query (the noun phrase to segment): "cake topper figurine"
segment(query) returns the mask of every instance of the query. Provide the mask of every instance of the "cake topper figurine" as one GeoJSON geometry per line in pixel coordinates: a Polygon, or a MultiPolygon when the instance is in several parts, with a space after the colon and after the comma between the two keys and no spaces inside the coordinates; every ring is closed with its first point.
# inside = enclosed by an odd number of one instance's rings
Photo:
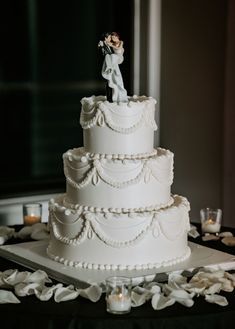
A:
{"type": "Polygon", "coordinates": [[[123,56],[124,50],[123,46],[123,42],[120,38],[118,32],[105,32],[101,41],[99,41],[98,46],[101,50],[104,57],[102,69],[101,73],[103,77],[106,81],[106,97],[109,102],[128,102],[127,94],[126,90],[125,90],[121,73],[119,66],[124,60],[123,56]]]}

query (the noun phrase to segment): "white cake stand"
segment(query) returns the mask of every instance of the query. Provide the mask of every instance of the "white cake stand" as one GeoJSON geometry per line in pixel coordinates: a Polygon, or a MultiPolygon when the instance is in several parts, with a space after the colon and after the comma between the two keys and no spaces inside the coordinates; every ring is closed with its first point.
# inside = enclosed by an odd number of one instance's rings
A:
{"type": "Polygon", "coordinates": [[[146,281],[151,281],[154,279],[161,281],[165,280],[167,273],[178,271],[185,271],[185,275],[189,276],[192,275],[194,270],[203,267],[215,269],[231,270],[235,268],[235,256],[213,249],[190,242],[189,243],[191,250],[191,255],[189,259],[177,265],[148,270],[114,271],[107,271],[82,269],[78,269],[61,264],[48,258],[46,251],[48,243],[47,239],[42,241],[28,242],[18,244],[1,246],[0,249],[0,256],[10,260],[33,270],[42,269],[52,278],[66,284],[73,284],[75,287],[84,288],[94,283],[99,284],[103,283],[107,277],[119,275],[131,277],[134,285],[146,281]]]}

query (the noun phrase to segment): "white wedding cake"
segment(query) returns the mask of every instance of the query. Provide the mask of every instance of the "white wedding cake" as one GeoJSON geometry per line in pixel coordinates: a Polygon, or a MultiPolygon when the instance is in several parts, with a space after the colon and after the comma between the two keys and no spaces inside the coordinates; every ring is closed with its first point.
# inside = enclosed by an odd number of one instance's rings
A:
{"type": "Polygon", "coordinates": [[[173,180],[173,153],[161,148],[153,149],[154,132],[157,128],[154,118],[156,101],[150,97],[129,97],[127,102],[108,102],[104,96],[93,97],[81,99],[82,107],[80,122],[84,132],[84,147],[70,150],[63,155],[64,169],[67,185],[65,194],[50,202],[50,212],[49,219],[51,235],[47,252],[51,258],[66,265],[87,269],[112,270],[140,270],[172,265],[185,260],[190,254],[190,249],[187,242],[187,233],[189,229],[189,204],[186,198],[176,195],[171,195],[171,187],[173,180]]]}

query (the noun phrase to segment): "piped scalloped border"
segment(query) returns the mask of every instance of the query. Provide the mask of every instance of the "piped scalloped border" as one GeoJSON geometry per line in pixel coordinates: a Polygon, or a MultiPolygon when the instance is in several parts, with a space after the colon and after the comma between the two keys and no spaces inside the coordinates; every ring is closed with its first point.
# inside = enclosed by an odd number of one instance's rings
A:
{"type": "MultiPolygon", "coordinates": [[[[65,244],[77,246],[86,238],[91,239],[95,236],[104,243],[112,247],[117,248],[130,247],[128,246],[134,245],[144,238],[145,235],[150,231],[156,230],[165,236],[167,240],[171,240],[178,239],[183,233],[186,226],[189,231],[189,227],[186,225],[185,227],[185,220],[183,220],[183,226],[179,232],[174,234],[174,238],[168,236],[163,228],[157,224],[158,215],[168,210],[170,208],[163,208],[156,211],[145,213],[135,213],[137,219],[138,218],[144,216],[148,216],[145,227],[136,232],[135,236],[130,239],[112,239],[100,228],[95,214],[87,211],[83,213],[79,214],[78,218],[70,224],[74,225],[76,223],[82,221],[81,229],[76,237],[70,238],[61,234],[59,228],[57,224],[61,223],[66,225],[66,219],[64,223],[58,218],[53,208],[50,209],[50,222],[53,234],[55,238],[65,244]]],[[[182,218],[184,218],[185,210],[186,210],[188,214],[189,208],[189,204],[186,198],[180,197],[175,197],[175,201],[174,205],[170,207],[172,209],[180,207],[178,211],[182,211],[184,208],[184,213],[182,213],[182,218]],[[176,199],[180,199],[180,204],[178,205],[179,200],[176,199]]],[[[114,218],[115,220],[115,214],[108,214],[114,218]]]]}
{"type": "Polygon", "coordinates": [[[54,260],[67,266],[71,266],[71,267],[87,269],[96,270],[111,270],[115,271],[128,270],[141,270],[154,269],[156,268],[172,266],[184,261],[189,257],[191,253],[191,250],[188,245],[185,252],[182,256],[159,263],[138,264],[134,265],[122,264],[124,265],[106,264],[100,264],[90,263],[82,261],[74,261],[63,258],[55,255],[50,252],[50,244],[47,249],[47,253],[50,258],[54,260]]]}
{"type": "MultiPolygon", "coordinates": [[[[173,181],[173,153],[167,150],[161,149],[159,148],[154,155],[143,157],[140,159],[132,159],[129,161],[141,161],[137,163],[141,166],[140,170],[135,177],[125,181],[120,181],[116,180],[108,175],[103,167],[103,161],[101,157],[95,155],[91,157],[89,153],[83,154],[83,149],[78,149],[70,150],[65,153],[63,157],[64,163],[64,173],[68,184],[69,184],[76,189],[81,189],[91,182],[94,186],[98,184],[100,180],[109,185],[116,188],[126,188],[127,186],[134,185],[138,183],[144,178],[145,184],[149,181],[151,176],[155,178],[160,184],[167,185],[171,185],[173,181]],[[161,176],[157,175],[155,171],[155,166],[153,165],[153,161],[161,161],[160,158],[165,158],[170,160],[171,169],[168,179],[161,180],[161,176]],[[77,171],[81,170],[82,167],[76,168],[71,164],[73,160],[83,165],[83,167],[87,165],[88,170],[85,176],[82,180],[78,182],[73,179],[70,173],[70,170],[77,171]],[[77,152],[77,155],[73,154],[77,152]]],[[[121,157],[119,154],[121,162],[125,162],[125,157],[121,157]]],[[[116,161],[116,157],[115,157],[107,161],[116,161]]],[[[159,170],[159,175],[161,172],[159,170]]]]}
{"type": "Polygon", "coordinates": [[[153,150],[153,151],[148,153],[130,154],[108,154],[94,153],[90,153],[85,151],[84,147],[79,147],[81,148],[76,148],[69,150],[65,153],[63,154],[63,158],[65,158],[69,160],[70,161],[74,160],[83,162],[85,163],[89,161],[100,160],[104,159],[109,160],[118,160],[122,161],[129,160],[141,160],[158,156],[171,156],[172,152],[169,151],[162,148],[158,148],[153,150]],[[158,155],[160,151],[164,151],[167,153],[158,155]]]}
{"type": "Polygon", "coordinates": [[[133,124],[129,127],[121,127],[115,123],[112,117],[112,112],[115,107],[121,107],[115,103],[110,103],[104,100],[101,100],[100,96],[93,96],[89,98],[83,98],[81,102],[82,104],[82,109],[80,117],[80,123],[83,129],[89,129],[95,126],[103,127],[106,126],[116,132],[124,134],[131,134],[137,130],[141,125],[145,124],[154,130],[158,129],[154,118],[156,100],[150,97],[137,97],[129,98],[129,102],[123,105],[130,108],[134,106],[132,105],[138,106],[138,111],[142,112],[139,117],[139,120],[133,124]],[[145,102],[146,106],[143,106],[145,102]],[[91,118],[89,117],[94,116],[91,118]]]}
{"type": "Polygon", "coordinates": [[[138,213],[143,212],[141,213],[155,211],[160,209],[170,207],[174,202],[174,197],[171,196],[168,202],[163,204],[159,204],[145,207],[133,208],[112,208],[100,207],[88,206],[77,204],[75,205],[71,203],[66,200],[66,194],[64,194],[60,196],[56,199],[57,200],[51,199],[49,203],[49,207],[51,207],[59,211],[59,212],[63,212],[67,215],[79,213],[86,211],[97,213],[101,212],[104,213],[118,213],[116,214],[124,213],[122,214],[130,213],[130,214],[138,212],[138,213]],[[60,202],[62,206],[59,204],[60,202]]]}
{"type": "Polygon", "coordinates": [[[152,230],[156,222],[156,217],[152,213],[151,219],[146,227],[139,232],[131,239],[124,240],[120,241],[109,238],[99,227],[95,221],[91,220],[89,214],[85,214],[85,220],[83,221],[84,225],[78,236],[74,238],[69,238],[60,234],[58,227],[56,223],[58,219],[55,215],[55,213],[51,212],[50,217],[50,221],[52,230],[55,238],[65,244],[69,245],[78,246],[82,242],[83,242],[86,237],[90,239],[95,235],[105,244],[111,247],[116,248],[124,248],[135,245],[147,235],[150,230],[152,230]]]}

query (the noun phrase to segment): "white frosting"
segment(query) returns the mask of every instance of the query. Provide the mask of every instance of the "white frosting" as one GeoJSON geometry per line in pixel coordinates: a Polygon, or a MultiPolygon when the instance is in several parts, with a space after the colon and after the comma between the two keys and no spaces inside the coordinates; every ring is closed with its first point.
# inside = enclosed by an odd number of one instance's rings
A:
{"type": "Polygon", "coordinates": [[[189,229],[189,222],[188,218],[189,204],[186,199],[178,196],[174,196],[174,205],[157,211],[127,214],[122,213],[118,214],[95,212],[83,211],[71,212],[66,214],[66,208],[61,205],[61,199],[58,199],[56,204],[52,201],[50,208],[51,240],[48,249],[49,255],[61,262],[65,262],[73,266],[88,268],[101,268],[99,267],[114,269],[122,268],[128,269],[149,268],[167,265],[180,261],[190,254],[187,245],[187,232],[189,229]],[[64,211],[60,210],[64,207],[64,211]]]}
{"type": "Polygon", "coordinates": [[[183,261],[191,254],[187,244],[187,233],[189,229],[189,203],[185,198],[178,196],[171,196],[171,185],[173,181],[173,152],[160,148],[153,150],[153,136],[156,125],[154,120],[155,100],[147,97],[137,97],[129,98],[128,103],[108,103],[103,96],[82,99],[82,109],[80,121],[84,131],[84,148],[79,148],[67,151],[64,155],[64,171],[66,179],[66,194],[50,202],[50,214],[49,218],[51,237],[47,252],[51,258],[66,265],[81,268],[105,270],[147,269],[171,265],[183,261]]]}
{"type": "Polygon", "coordinates": [[[128,103],[113,103],[107,102],[103,96],[93,97],[81,99],[82,107],[80,122],[84,130],[84,147],[86,151],[91,153],[122,154],[130,154],[147,153],[153,151],[154,132],[157,128],[154,118],[155,106],[156,101],[152,98],[146,96],[129,98],[128,103]]]}
{"type": "Polygon", "coordinates": [[[104,158],[92,157],[88,155],[83,155],[81,150],[77,149],[71,150],[64,155],[64,170],[67,182],[67,195],[66,200],[71,203],[97,207],[106,207],[129,208],[144,207],[168,204],[170,197],[170,189],[173,179],[173,154],[169,151],[159,148],[154,155],[135,159],[129,159],[123,156],[121,160],[113,158],[108,159],[104,158]]]}

